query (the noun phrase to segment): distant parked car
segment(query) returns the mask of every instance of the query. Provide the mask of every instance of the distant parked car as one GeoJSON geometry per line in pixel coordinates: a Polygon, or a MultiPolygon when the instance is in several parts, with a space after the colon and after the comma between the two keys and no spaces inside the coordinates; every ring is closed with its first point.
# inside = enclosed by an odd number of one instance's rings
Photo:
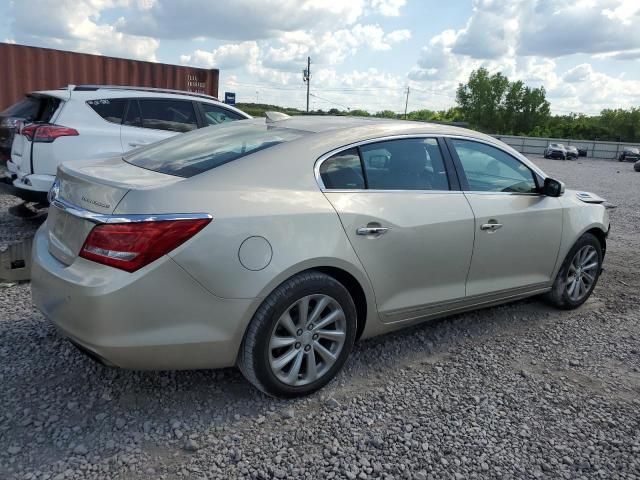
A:
{"type": "Polygon", "coordinates": [[[580,157],[586,157],[587,155],[587,150],[586,148],[582,148],[578,147],[577,149],[580,157]]]}
{"type": "Polygon", "coordinates": [[[579,153],[578,149],[574,146],[567,146],[566,148],[565,146],[566,154],[566,158],[569,159],[577,159],[579,155],[579,153]]]}
{"type": "Polygon", "coordinates": [[[565,160],[567,156],[567,151],[563,144],[555,143],[550,143],[544,151],[544,158],[560,158],[563,160],[565,160]]]}
{"type": "Polygon", "coordinates": [[[18,125],[12,145],[11,158],[7,163],[8,175],[3,180],[2,186],[11,193],[27,201],[46,203],[47,195],[54,181],[57,168],[63,161],[94,159],[119,156],[132,149],[199,128],[231,121],[252,118],[246,113],[218,101],[211,96],[179,91],[132,87],[102,86],[70,86],[69,88],[31,93],[29,97],[39,103],[38,110],[41,114],[18,125]]]}
{"type": "Polygon", "coordinates": [[[635,147],[624,147],[623,151],[619,153],[618,160],[621,162],[626,161],[630,161],[637,162],[640,158],[640,150],[635,147]]]}
{"type": "Polygon", "coordinates": [[[21,122],[31,123],[32,122],[48,122],[54,111],[58,108],[59,100],[51,97],[42,97],[36,93],[28,95],[22,100],[0,113],[0,163],[10,159],[11,148],[16,128],[21,122]]]}

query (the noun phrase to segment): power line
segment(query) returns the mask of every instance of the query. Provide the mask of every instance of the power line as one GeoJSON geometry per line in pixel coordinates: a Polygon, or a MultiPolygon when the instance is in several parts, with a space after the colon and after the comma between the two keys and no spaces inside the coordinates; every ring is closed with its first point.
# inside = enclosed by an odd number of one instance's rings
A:
{"type": "Polygon", "coordinates": [[[331,100],[321,97],[316,94],[311,93],[310,95],[313,97],[318,98],[318,99],[347,109],[348,110],[350,110],[350,107],[347,106],[331,100]]]}

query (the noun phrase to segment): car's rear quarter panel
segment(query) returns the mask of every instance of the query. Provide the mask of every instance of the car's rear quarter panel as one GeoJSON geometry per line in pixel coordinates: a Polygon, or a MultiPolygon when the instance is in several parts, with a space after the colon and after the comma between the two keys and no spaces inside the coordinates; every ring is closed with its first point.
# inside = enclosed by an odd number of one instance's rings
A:
{"type": "Polygon", "coordinates": [[[130,191],[118,206],[115,213],[210,213],[213,217],[212,223],[191,240],[171,253],[171,257],[208,290],[218,297],[234,299],[264,298],[281,283],[296,273],[315,267],[334,267],[348,272],[359,282],[367,298],[369,317],[377,321],[374,297],[367,277],[347,237],[337,214],[320,190],[313,175],[314,155],[303,141],[298,145],[281,145],[232,162],[165,188],[142,191],[130,191]],[[251,236],[263,237],[269,242],[273,256],[267,266],[259,270],[248,270],[239,261],[239,249],[243,242],[251,236]]]}

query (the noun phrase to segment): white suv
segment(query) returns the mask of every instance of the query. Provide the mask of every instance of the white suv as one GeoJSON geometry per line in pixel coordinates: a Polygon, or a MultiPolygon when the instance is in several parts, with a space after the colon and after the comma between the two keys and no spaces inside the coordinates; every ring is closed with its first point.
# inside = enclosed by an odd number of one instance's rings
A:
{"type": "Polygon", "coordinates": [[[47,114],[34,123],[19,125],[12,145],[11,158],[7,163],[7,176],[4,180],[5,187],[13,194],[25,200],[46,203],[46,196],[54,181],[58,165],[63,162],[75,160],[87,160],[120,156],[126,151],[164,139],[179,133],[225,122],[252,118],[243,112],[206,95],[169,90],[110,86],[70,86],[66,89],[36,92],[29,95],[48,104],[47,114]]]}

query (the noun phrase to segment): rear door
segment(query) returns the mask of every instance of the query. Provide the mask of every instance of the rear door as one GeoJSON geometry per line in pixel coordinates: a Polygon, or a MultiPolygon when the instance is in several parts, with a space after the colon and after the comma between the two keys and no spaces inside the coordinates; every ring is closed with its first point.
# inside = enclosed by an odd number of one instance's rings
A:
{"type": "Polygon", "coordinates": [[[192,101],[186,100],[158,98],[131,99],[121,129],[121,139],[122,147],[125,152],[134,148],[150,144],[178,134],[187,132],[198,128],[197,114],[192,101]]]}
{"type": "Polygon", "coordinates": [[[562,230],[562,208],[559,199],[540,194],[537,177],[529,167],[508,153],[492,145],[471,140],[454,138],[447,140],[461,175],[461,183],[475,216],[475,243],[466,288],[468,296],[500,294],[544,287],[550,283],[560,245],[562,230]]]}
{"type": "Polygon", "coordinates": [[[323,191],[338,213],[348,237],[373,284],[378,307],[383,323],[417,318],[446,309],[465,297],[465,282],[472,254],[474,227],[473,214],[463,193],[458,189],[457,178],[451,176],[452,168],[447,168],[448,158],[444,156],[437,138],[413,138],[374,142],[334,154],[319,165],[319,175],[323,185],[323,191]]]}

